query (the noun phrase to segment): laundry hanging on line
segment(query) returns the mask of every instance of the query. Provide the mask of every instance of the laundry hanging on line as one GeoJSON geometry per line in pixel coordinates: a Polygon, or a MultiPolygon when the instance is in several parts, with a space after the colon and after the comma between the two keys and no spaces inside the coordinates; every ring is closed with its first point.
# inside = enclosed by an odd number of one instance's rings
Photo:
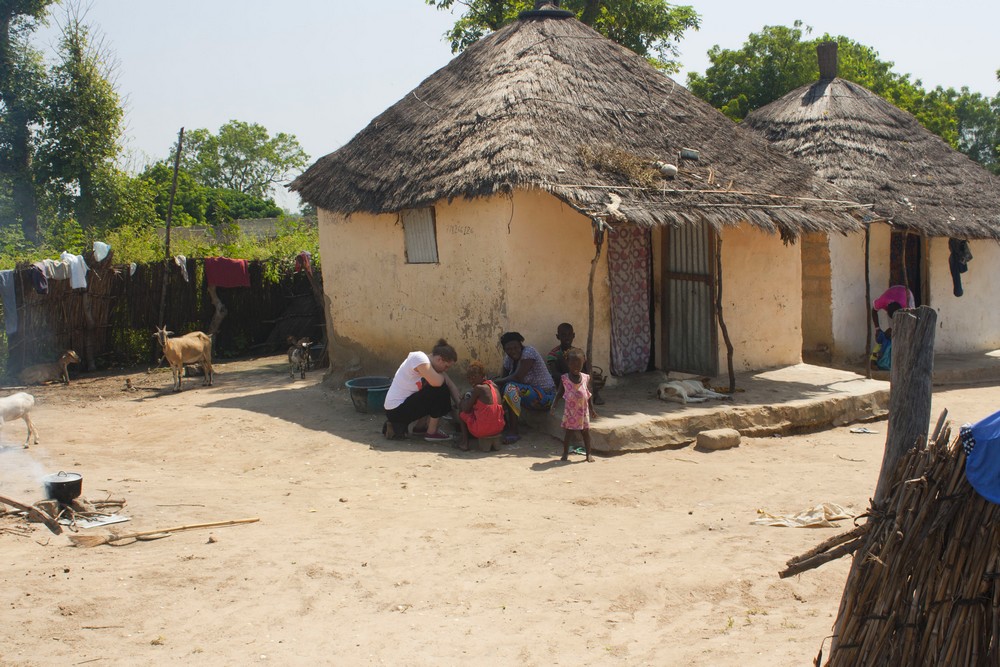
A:
{"type": "Polygon", "coordinates": [[[208,285],[227,288],[240,287],[250,287],[248,264],[247,260],[218,257],[205,258],[205,274],[208,285]]]}

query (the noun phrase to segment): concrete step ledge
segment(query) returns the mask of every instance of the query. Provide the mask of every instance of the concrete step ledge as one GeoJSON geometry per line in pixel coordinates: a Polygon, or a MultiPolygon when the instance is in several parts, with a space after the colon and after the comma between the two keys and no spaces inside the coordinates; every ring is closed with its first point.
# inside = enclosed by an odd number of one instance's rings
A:
{"type": "MultiPolygon", "coordinates": [[[[882,386],[862,393],[837,394],[820,398],[796,400],[773,405],[733,405],[723,402],[693,406],[657,415],[630,413],[600,417],[591,424],[591,439],[594,450],[604,452],[622,452],[681,446],[694,442],[699,432],[723,428],[736,429],[743,437],[757,437],[809,431],[876,419],[887,415],[889,389],[882,386]]],[[[561,439],[564,433],[560,425],[561,416],[543,412],[523,411],[522,420],[528,427],[561,439]]]]}

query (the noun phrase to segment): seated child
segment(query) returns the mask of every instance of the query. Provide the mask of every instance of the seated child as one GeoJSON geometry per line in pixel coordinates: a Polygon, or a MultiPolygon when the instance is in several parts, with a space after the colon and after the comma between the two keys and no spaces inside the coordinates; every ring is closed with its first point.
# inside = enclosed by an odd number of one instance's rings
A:
{"type": "Polygon", "coordinates": [[[586,354],[580,348],[572,348],[566,352],[566,360],[569,371],[561,376],[551,410],[553,412],[560,397],[565,399],[564,416],[561,424],[564,430],[562,461],[568,460],[569,448],[569,441],[573,432],[579,432],[584,442],[587,462],[594,462],[591,453],[591,440],[589,430],[590,419],[597,417],[593,404],[590,384],[591,380],[590,376],[582,372],[586,361],[586,354]]]}
{"type": "Polygon", "coordinates": [[[481,362],[474,360],[469,363],[466,375],[467,380],[472,386],[472,390],[464,395],[459,406],[459,413],[462,435],[458,448],[464,451],[469,451],[468,437],[485,438],[500,435],[505,426],[503,405],[500,400],[498,390],[491,380],[486,378],[484,366],[481,362]]]}

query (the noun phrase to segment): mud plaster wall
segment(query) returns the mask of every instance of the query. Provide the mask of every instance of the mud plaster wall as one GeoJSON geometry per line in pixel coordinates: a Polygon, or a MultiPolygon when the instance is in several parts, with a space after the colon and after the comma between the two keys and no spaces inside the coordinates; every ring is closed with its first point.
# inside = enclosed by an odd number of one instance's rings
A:
{"type": "MultiPolygon", "coordinates": [[[[734,228],[725,228],[722,232],[723,316],[734,346],[734,366],[737,371],[760,369],[800,363],[802,346],[801,311],[802,307],[801,256],[799,244],[783,244],[779,236],[768,234],[745,225],[734,228]]],[[[719,369],[724,372],[726,365],[726,348],[721,330],[719,334],[719,369]]]]}
{"type": "Polygon", "coordinates": [[[970,248],[973,258],[968,264],[968,271],[960,276],[964,294],[960,297],[954,296],[949,264],[948,238],[934,238],[929,240],[929,280],[930,294],[929,305],[938,311],[938,328],[935,335],[935,353],[955,353],[988,351],[1000,349],[1000,308],[997,308],[997,287],[1000,282],[1000,245],[993,241],[970,241],[970,248]]]}
{"type": "MultiPolygon", "coordinates": [[[[406,264],[403,231],[397,215],[356,214],[348,217],[319,210],[320,244],[325,267],[329,267],[327,326],[331,332],[334,372],[390,375],[410,350],[429,350],[440,336],[456,347],[462,369],[468,359],[481,359],[490,371],[499,370],[501,355],[497,342],[503,330],[517,330],[543,354],[556,343],[555,329],[562,320],[575,325],[578,346],[585,347],[588,315],[587,281],[594,250],[590,221],[547,193],[518,191],[511,196],[437,203],[435,213],[439,264],[406,264]]],[[[607,269],[603,255],[596,279],[594,363],[607,368],[609,342],[607,269]]]]}
{"type": "Polygon", "coordinates": [[[824,233],[811,233],[801,236],[803,304],[802,319],[803,349],[820,351],[831,349],[833,342],[832,317],[832,293],[829,236],[824,233]]]}

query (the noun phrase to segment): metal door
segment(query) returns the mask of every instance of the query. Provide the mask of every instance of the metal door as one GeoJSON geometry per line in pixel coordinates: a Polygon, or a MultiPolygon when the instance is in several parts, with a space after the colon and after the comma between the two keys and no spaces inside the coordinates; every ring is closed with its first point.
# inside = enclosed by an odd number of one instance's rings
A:
{"type": "Polygon", "coordinates": [[[718,342],[715,318],[715,234],[711,227],[703,221],[664,228],[662,255],[663,261],[662,282],[663,348],[665,352],[665,369],[714,377],[718,371],[718,342]]]}

